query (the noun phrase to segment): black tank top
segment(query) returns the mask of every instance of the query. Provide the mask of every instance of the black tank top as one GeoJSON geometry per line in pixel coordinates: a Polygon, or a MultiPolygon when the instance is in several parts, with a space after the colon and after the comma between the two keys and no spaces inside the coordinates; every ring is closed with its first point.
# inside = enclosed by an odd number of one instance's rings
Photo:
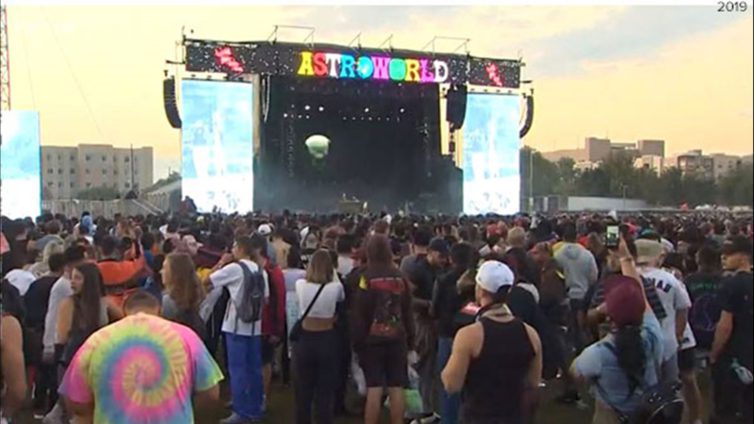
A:
{"type": "Polygon", "coordinates": [[[463,422],[467,424],[520,424],[522,420],[521,406],[526,377],[535,354],[523,323],[517,319],[506,323],[497,322],[488,318],[480,319],[484,333],[484,342],[479,356],[471,361],[463,391],[463,422]]]}

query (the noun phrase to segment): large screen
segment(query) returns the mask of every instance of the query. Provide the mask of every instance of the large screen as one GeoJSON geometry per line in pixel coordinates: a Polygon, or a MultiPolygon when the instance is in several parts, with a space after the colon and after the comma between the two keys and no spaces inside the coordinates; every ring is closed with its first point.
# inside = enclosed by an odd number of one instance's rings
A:
{"type": "Polygon", "coordinates": [[[36,217],[40,214],[41,204],[40,163],[40,135],[39,116],[37,112],[29,111],[3,111],[0,121],[0,135],[1,139],[0,156],[0,172],[1,186],[0,195],[2,199],[0,205],[0,213],[10,218],[36,217]]]}
{"type": "Polygon", "coordinates": [[[200,212],[210,212],[215,209],[228,213],[236,212],[245,213],[253,211],[253,154],[252,87],[250,83],[184,80],[182,86],[182,195],[191,197],[200,212]]]}
{"type": "Polygon", "coordinates": [[[465,214],[474,214],[495,213],[504,215],[518,213],[520,201],[519,146],[520,104],[518,95],[506,95],[470,93],[468,97],[463,134],[463,210],[465,214]]]}

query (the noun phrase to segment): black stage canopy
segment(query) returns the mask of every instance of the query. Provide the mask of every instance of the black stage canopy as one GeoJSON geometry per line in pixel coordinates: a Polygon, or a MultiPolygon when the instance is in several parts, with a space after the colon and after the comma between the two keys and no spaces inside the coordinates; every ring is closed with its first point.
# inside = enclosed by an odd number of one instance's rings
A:
{"type": "Polygon", "coordinates": [[[207,72],[226,73],[231,75],[254,74],[277,76],[295,76],[326,79],[382,80],[404,83],[446,83],[458,85],[468,84],[513,89],[520,88],[520,71],[523,64],[517,60],[474,57],[469,55],[448,54],[397,49],[358,48],[332,44],[310,44],[262,41],[254,42],[229,42],[186,38],[184,42],[186,53],[186,70],[190,72],[207,72]]]}

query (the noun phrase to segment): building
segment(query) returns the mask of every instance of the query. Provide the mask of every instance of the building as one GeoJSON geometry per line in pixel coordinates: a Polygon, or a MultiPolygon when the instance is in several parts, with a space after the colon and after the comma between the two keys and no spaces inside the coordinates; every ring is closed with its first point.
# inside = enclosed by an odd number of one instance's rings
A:
{"type": "Polygon", "coordinates": [[[705,179],[714,179],[714,160],[712,157],[703,155],[702,150],[692,150],[687,153],[679,155],[677,158],[677,166],[681,171],[684,176],[696,176],[705,179]]]}
{"type": "Polygon", "coordinates": [[[81,144],[76,147],[58,146],[42,146],[42,173],[43,199],[67,199],[74,198],[83,190],[100,187],[114,188],[123,195],[132,189],[144,188],[153,184],[153,147],[131,148],[115,148],[111,145],[103,145],[81,144]]]}
{"type": "Polygon", "coordinates": [[[747,163],[751,163],[751,156],[744,157],[722,154],[713,154],[709,156],[713,159],[714,165],[714,172],[713,172],[715,180],[717,181],[734,171],[740,168],[747,163]]]}
{"type": "Polygon", "coordinates": [[[590,137],[585,139],[586,161],[597,162],[607,159],[611,153],[611,141],[608,139],[603,139],[594,137],[590,137]]]}
{"type": "Polygon", "coordinates": [[[634,160],[634,167],[638,169],[642,169],[649,170],[655,172],[659,177],[665,168],[665,160],[662,156],[656,155],[642,155],[634,160]]]}
{"type": "Polygon", "coordinates": [[[636,142],[616,143],[606,138],[588,137],[585,140],[583,149],[572,149],[560,150],[543,153],[544,158],[554,162],[565,157],[571,158],[578,162],[585,161],[583,162],[598,163],[604,161],[612,155],[627,155],[633,159],[643,156],[654,156],[665,157],[665,140],[639,140],[636,142]]]}
{"type": "Polygon", "coordinates": [[[636,144],[636,148],[641,156],[658,156],[664,159],[665,155],[665,140],[638,140],[636,144]]]}

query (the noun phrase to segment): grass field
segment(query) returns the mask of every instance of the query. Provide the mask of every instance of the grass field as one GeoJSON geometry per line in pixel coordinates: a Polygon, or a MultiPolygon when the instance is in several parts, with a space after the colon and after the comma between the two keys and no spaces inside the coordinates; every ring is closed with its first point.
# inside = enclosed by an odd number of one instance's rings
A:
{"type": "MultiPolygon", "coordinates": [[[[552,399],[559,394],[559,382],[555,381],[548,384],[541,392],[541,401],[534,424],[587,424],[591,422],[591,408],[584,407],[580,408],[574,405],[560,405],[552,399]]],[[[294,406],[293,389],[277,383],[273,383],[273,395],[270,400],[267,416],[263,422],[272,424],[277,423],[283,424],[294,423],[294,406]]],[[[196,424],[216,424],[231,413],[228,409],[218,404],[217,408],[196,411],[196,424]]],[[[699,377],[701,391],[707,401],[705,411],[709,411],[709,381],[704,374],[699,377]]],[[[362,418],[358,416],[341,416],[336,419],[336,424],[357,424],[362,422],[362,418]]],[[[28,412],[16,422],[23,424],[35,424],[41,422],[32,418],[28,412]]],[[[227,402],[226,390],[223,390],[223,397],[227,402]]],[[[585,398],[586,403],[591,406],[591,399],[585,398]]],[[[387,414],[382,422],[387,423],[387,414]]]]}

